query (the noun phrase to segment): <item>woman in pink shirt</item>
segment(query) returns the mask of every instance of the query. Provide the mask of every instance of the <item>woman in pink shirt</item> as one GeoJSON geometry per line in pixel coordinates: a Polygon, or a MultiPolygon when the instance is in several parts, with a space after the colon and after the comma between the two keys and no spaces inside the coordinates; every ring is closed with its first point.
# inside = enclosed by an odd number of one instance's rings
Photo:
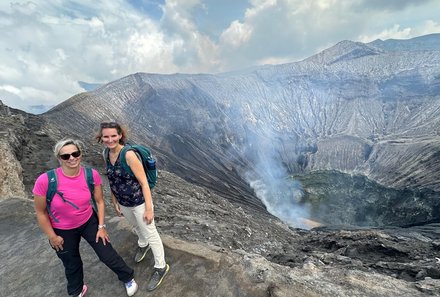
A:
{"type": "Polygon", "coordinates": [[[67,290],[69,295],[82,297],[88,289],[83,280],[83,266],[79,250],[81,237],[85,239],[95,251],[101,261],[111,269],[125,285],[128,296],[132,296],[139,288],[133,278],[134,270],[128,266],[111,245],[104,221],[104,202],[102,188],[102,181],[98,172],[92,168],[94,187],[94,197],[97,208],[97,214],[93,209],[91,202],[91,193],[87,184],[85,168],[81,166],[81,157],[83,153],[83,144],[79,140],[65,139],[57,143],[54,148],[54,154],[61,166],[55,169],[55,173],[57,181],[57,190],[48,208],[46,197],[49,185],[48,173],[44,173],[37,178],[33,189],[35,209],[38,223],[43,232],[47,235],[51,246],[63,263],[67,280],[67,290]]]}

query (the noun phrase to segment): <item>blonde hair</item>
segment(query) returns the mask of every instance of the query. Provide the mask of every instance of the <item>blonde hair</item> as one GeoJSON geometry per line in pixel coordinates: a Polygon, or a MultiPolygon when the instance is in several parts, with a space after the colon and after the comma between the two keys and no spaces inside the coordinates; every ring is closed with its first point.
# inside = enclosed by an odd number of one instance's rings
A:
{"type": "Polygon", "coordinates": [[[82,141],[69,138],[68,139],[64,139],[57,142],[54,147],[53,150],[53,152],[56,159],[57,157],[58,159],[60,150],[65,146],[70,145],[75,145],[77,148],[81,153],[81,155],[84,151],[84,144],[82,141]]]}

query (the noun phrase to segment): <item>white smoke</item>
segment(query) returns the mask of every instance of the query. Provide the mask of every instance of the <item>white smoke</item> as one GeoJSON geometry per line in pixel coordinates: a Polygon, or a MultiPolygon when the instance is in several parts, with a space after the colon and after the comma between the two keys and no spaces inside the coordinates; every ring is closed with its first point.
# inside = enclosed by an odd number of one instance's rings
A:
{"type": "Polygon", "coordinates": [[[255,192],[257,197],[261,200],[266,207],[269,213],[279,218],[292,227],[308,229],[312,228],[307,223],[309,216],[309,212],[308,207],[301,202],[304,192],[300,182],[293,179],[279,157],[278,156],[277,150],[274,146],[276,142],[271,141],[269,137],[264,137],[265,141],[258,141],[258,151],[254,156],[254,161],[255,169],[251,171],[247,171],[245,175],[246,180],[255,192]]]}

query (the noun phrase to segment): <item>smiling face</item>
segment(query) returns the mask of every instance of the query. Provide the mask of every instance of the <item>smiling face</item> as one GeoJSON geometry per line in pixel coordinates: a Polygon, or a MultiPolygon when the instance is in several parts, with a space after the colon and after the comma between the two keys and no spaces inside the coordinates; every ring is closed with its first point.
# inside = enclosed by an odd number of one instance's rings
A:
{"type": "Polygon", "coordinates": [[[80,166],[81,158],[81,153],[79,149],[76,145],[72,144],[68,144],[61,148],[58,155],[58,158],[62,166],[73,169],[78,167],[80,166]]]}
{"type": "Polygon", "coordinates": [[[104,145],[110,149],[114,149],[115,148],[120,144],[120,139],[122,138],[122,134],[118,134],[118,132],[116,128],[104,128],[103,127],[102,132],[101,140],[104,145]]]}

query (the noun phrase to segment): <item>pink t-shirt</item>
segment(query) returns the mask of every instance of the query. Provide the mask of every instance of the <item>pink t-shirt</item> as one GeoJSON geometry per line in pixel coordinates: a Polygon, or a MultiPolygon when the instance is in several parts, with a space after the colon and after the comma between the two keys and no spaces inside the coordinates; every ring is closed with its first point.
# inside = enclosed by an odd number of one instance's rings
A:
{"type": "MultiPolygon", "coordinates": [[[[79,208],[77,209],[70,204],[63,201],[59,194],[57,192],[51,201],[51,211],[58,221],[59,222],[54,221],[52,217],[49,216],[51,224],[54,228],[67,230],[80,227],[82,225],[90,218],[93,213],[93,209],[91,203],[91,194],[86,181],[85,170],[81,166],[80,175],[75,177],[65,176],[60,166],[56,171],[58,183],[57,190],[63,194],[64,199],[73,203],[79,208]]],[[[47,173],[44,173],[37,178],[32,192],[36,196],[43,196],[45,199],[48,188],[48,178],[47,173]]],[[[98,186],[102,184],[101,178],[98,172],[92,169],[95,186],[98,186]]],[[[35,199],[43,199],[40,197],[35,197],[35,199]]]]}

